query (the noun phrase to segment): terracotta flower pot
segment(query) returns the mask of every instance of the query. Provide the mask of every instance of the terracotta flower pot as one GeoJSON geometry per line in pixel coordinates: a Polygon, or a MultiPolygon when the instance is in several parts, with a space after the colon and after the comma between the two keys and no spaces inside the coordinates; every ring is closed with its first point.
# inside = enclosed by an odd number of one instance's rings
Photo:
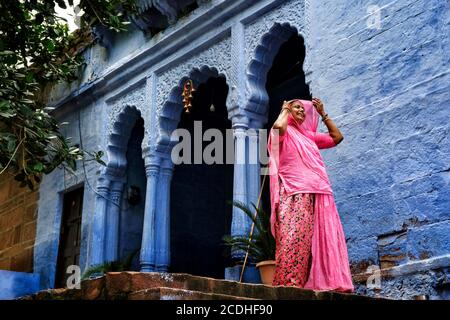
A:
{"type": "Polygon", "coordinates": [[[261,277],[262,283],[266,285],[272,285],[275,269],[275,261],[273,260],[269,260],[265,261],[262,261],[255,265],[259,269],[261,277]]]}

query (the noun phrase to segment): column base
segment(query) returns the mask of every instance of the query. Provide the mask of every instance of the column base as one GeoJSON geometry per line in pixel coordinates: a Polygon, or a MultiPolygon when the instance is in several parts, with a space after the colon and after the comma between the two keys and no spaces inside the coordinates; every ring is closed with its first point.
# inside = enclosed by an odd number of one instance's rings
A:
{"type": "MultiPolygon", "coordinates": [[[[244,271],[244,273],[242,281],[246,283],[251,283],[260,284],[261,282],[260,274],[258,269],[253,265],[247,265],[244,271]]],[[[242,265],[236,265],[236,266],[225,268],[225,276],[224,276],[226,280],[239,281],[242,269],[242,265]]]]}
{"type": "Polygon", "coordinates": [[[154,272],[155,270],[155,266],[153,264],[147,263],[141,263],[141,267],[140,271],[143,272],[154,272]]]}
{"type": "Polygon", "coordinates": [[[158,265],[160,266],[156,266],[155,270],[157,271],[155,272],[168,272],[168,268],[169,270],[168,266],[164,265],[158,265]]]}

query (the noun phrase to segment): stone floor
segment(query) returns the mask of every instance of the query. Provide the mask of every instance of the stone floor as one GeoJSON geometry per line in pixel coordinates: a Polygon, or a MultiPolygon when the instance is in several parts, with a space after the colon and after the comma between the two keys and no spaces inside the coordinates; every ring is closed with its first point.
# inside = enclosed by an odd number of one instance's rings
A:
{"type": "Polygon", "coordinates": [[[81,289],[56,289],[41,291],[33,295],[21,298],[28,300],[255,300],[360,300],[374,299],[369,297],[333,292],[321,292],[292,287],[276,287],[259,284],[250,284],[233,281],[195,276],[188,274],[170,273],[111,272],[101,277],[90,280],[86,280],[81,283],[81,289]]]}

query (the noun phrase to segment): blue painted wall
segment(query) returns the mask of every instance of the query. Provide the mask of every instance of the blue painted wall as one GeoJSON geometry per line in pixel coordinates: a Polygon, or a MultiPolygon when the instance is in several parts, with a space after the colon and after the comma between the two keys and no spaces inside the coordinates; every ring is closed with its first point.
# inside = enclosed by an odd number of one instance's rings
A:
{"type": "Polygon", "coordinates": [[[16,272],[3,270],[0,270],[0,300],[11,300],[17,298],[21,296],[32,294],[39,290],[39,274],[33,273],[16,272]]]}
{"type": "MultiPolygon", "coordinates": [[[[314,14],[316,18],[315,39],[312,62],[319,70],[313,94],[323,97],[331,116],[335,118],[345,137],[344,142],[335,150],[324,152],[348,242],[349,253],[354,273],[362,272],[371,264],[387,267],[400,266],[399,272],[408,272],[405,264],[426,261],[430,264],[421,271],[417,270],[412,274],[401,276],[394,280],[383,280],[381,293],[397,298],[425,294],[435,298],[448,291],[448,263],[436,262],[436,258],[450,254],[450,196],[449,192],[450,166],[449,120],[450,110],[450,39],[450,11],[448,1],[343,1],[322,1],[314,5],[314,14]],[[369,29],[367,9],[369,4],[380,6],[380,29],[369,29]]],[[[358,292],[376,294],[377,290],[368,290],[361,284],[358,292]]]]}
{"type": "MultiPolygon", "coordinates": [[[[225,75],[230,91],[227,100],[228,114],[234,128],[249,125],[264,127],[264,83],[266,73],[281,43],[294,31],[305,37],[306,53],[304,68],[306,80],[313,95],[321,97],[328,112],[342,130],[345,140],[338,148],[323,151],[346,235],[353,275],[364,273],[371,264],[386,270],[379,289],[368,289],[364,280],[354,282],[359,293],[404,298],[425,294],[432,298],[448,298],[450,255],[450,196],[448,190],[450,162],[449,124],[450,90],[450,10],[448,1],[366,0],[357,1],[337,0],[311,1],[254,0],[248,1],[213,0],[152,39],[147,39],[137,31],[115,37],[110,53],[97,45],[85,52],[89,63],[80,83],[57,89],[50,101],[59,106],[56,115],[63,121],[70,121],[65,133],[78,142],[78,109],[81,113],[83,142],[88,149],[108,149],[108,131],[118,120],[119,114],[127,104],[139,109],[145,122],[143,146],[148,157],[161,136],[177,126],[175,114],[181,107],[181,101],[177,101],[180,79],[191,76],[201,79],[206,73],[193,68],[205,67],[213,75],[225,75]],[[369,5],[379,5],[380,29],[369,27],[376,13],[368,13],[369,5]],[[76,99],[59,100],[70,92],[76,99]],[[283,22],[291,27],[279,27],[283,22]]],[[[60,215],[60,191],[86,181],[83,170],[79,169],[75,178],[58,171],[44,178],[41,187],[38,228],[35,255],[35,272],[41,273],[41,287],[52,287],[58,242],[60,215]]],[[[96,213],[95,193],[85,186],[81,262],[83,269],[92,258],[93,218],[96,213]]],[[[103,169],[90,163],[87,169],[88,183],[96,188],[103,169]]],[[[239,191],[244,196],[254,197],[255,185],[259,179],[254,179],[239,191]]]]}

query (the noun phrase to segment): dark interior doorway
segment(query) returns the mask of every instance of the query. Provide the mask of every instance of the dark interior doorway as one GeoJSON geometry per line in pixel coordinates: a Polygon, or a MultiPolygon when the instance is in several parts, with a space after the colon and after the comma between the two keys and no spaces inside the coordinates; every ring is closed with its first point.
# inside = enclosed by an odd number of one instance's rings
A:
{"type": "MultiPolygon", "coordinates": [[[[193,109],[189,115],[183,112],[178,127],[186,129],[191,133],[192,153],[192,164],[180,164],[175,166],[171,186],[171,261],[170,272],[181,272],[218,278],[224,278],[224,270],[229,264],[228,258],[224,254],[224,249],[222,245],[222,237],[231,232],[232,206],[228,202],[233,198],[233,164],[194,164],[194,121],[202,121],[202,131],[212,128],[218,129],[223,133],[224,141],[224,148],[223,153],[225,157],[225,130],[231,128],[231,123],[228,119],[226,104],[228,88],[224,77],[212,78],[197,87],[193,100],[193,109]],[[214,105],[215,110],[211,111],[211,104],[214,105]]],[[[209,142],[203,142],[203,149],[209,142]]]]}
{"type": "Polygon", "coordinates": [[[75,265],[79,266],[81,230],[82,211],[84,188],[80,187],[63,195],[63,209],[61,221],[60,237],[56,270],[55,281],[55,288],[61,288],[66,287],[67,278],[72,274],[67,273],[67,268],[71,265],[75,265]]]}
{"type": "MultiPolygon", "coordinates": [[[[308,100],[312,98],[309,88],[305,81],[305,75],[303,69],[303,64],[305,56],[305,47],[303,38],[294,32],[291,37],[281,46],[273,61],[272,66],[268,73],[266,83],[266,90],[269,96],[268,121],[264,129],[269,130],[278,117],[284,100],[289,100],[297,98],[308,100]]],[[[270,212],[270,195],[269,180],[267,177],[262,196],[262,207],[266,212],[270,212]]]]}
{"type": "Polygon", "coordinates": [[[144,135],[144,120],[140,116],[136,121],[130,135],[127,147],[126,157],[127,159],[126,178],[126,182],[121,203],[120,225],[119,252],[119,259],[124,262],[131,261],[131,266],[127,267],[131,270],[136,271],[140,270],[139,259],[139,254],[142,238],[145,205],[146,185],[146,177],[144,160],[142,157],[142,143],[144,135]]]}

